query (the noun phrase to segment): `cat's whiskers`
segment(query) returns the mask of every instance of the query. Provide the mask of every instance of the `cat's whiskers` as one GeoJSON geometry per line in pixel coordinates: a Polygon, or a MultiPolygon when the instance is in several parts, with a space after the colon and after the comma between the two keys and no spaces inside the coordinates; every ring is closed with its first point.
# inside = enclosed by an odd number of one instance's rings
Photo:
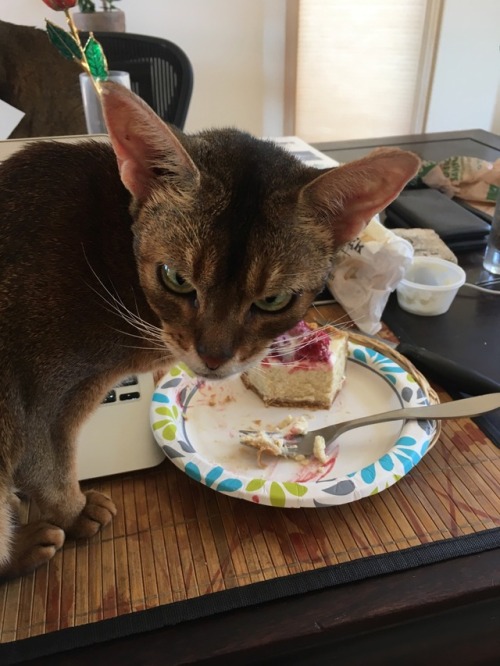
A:
{"type": "Polygon", "coordinates": [[[343,330],[350,330],[356,324],[351,319],[364,310],[364,306],[362,305],[352,308],[349,314],[346,313],[332,321],[324,319],[317,306],[313,304],[313,307],[319,318],[314,320],[320,327],[327,326],[334,326],[343,330]]]}
{"type": "Polygon", "coordinates": [[[142,352],[151,352],[156,354],[160,351],[161,351],[165,353],[167,351],[164,345],[162,349],[155,347],[145,347],[137,345],[128,345],[122,344],[124,345],[120,345],[125,349],[129,349],[138,350],[142,352]]]}
{"type": "Polygon", "coordinates": [[[138,324],[142,326],[145,331],[150,331],[164,346],[163,329],[142,319],[139,312],[139,306],[134,292],[133,295],[135,305],[136,315],[126,308],[125,308],[128,313],[134,317],[134,321],[138,324]]]}
{"type": "MultiPolygon", "coordinates": [[[[293,339],[293,343],[286,347],[285,354],[295,358],[299,354],[302,349],[306,348],[311,340],[311,333],[304,333],[293,339]]],[[[337,318],[335,321],[322,321],[315,330],[318,331],[327,330],[329,327],[334,326],[338,329],[348,331],[352,326],[352,322],[346,322],[344,327],[340,321],[348,315],[337,318]]],[[[271,348],[268,353],[267,356],[272,359],[278,358],[283,359],[283,349],[273,349],[271,348]]],[[[283,365],[292,367],[296,361],[293,360],[289,361],[285,360],[281,360],[283,365]]]]}
{"type": "Polygon", "coordinates": [[[317,313],[317,317],[314,317],[314,323],[318,325],[320,330],[329,326],[333,326],[341,330],[348,330],[354,326],[354,325],[349,315],[345,314],[333,320],[325,320],[321,313],[314,307],[315,312],[317,313]]]}
{"type": "Polygon", "coordinates": [[[115,328],[114,330],[130,337],[134,337],[138,339],[147,340],[153,343],[158,342],[157,349],[164,349],[165,346],[162,335],[162,329],[146,322],[143,319],[136,315],[123,304],[117,301],[117,304],[109,303],[111,310],[120,316],[122,320],[141,333],[143,335],[135,335],[129,331],[121,330],[115,328]]]}
{"type": "MultiPolygon", "coordinates": [[[[106,310],[118,315],[135,329],[153,339],[162,340],[161,335],[161,329],[145,321],[126,307],[122,300],[115,296],[102,284],[109,297],[107,298],[94,289],[93,290],[104,302],[108,306],[106,310]]],[[[136,336],[129,332],[117,329],[113,329],[121,333],[135,337],[144,339],[144,336],[136,336]]]]}
{"type": "MultiPolygon", "coordinates": [[[[325,320],[317,307],[313,305],[314,309],[318,315],[318,318],[314,320],[317,325],[316,331],[327,330],[330,326],[349,333],[355,326],[349,314],[345,314],[331,320],[325,320]]],[[[301,350],[307,346],[311,338],[311,333],[305,333],[293,339],[293,343],[286,348],[286,354],[295,357],[301,350]]],[[[283,357],[282,351],[278,349],[274,350],[271,348],[266,355],[270,358],[274,359],[283,357]]],[[[281,360],[284,366],[294,367],[295,361],[291,361],[281,360]]],[[[351,310],[351,315],[356,316],[356,312],[363,309],[359,307],[351,310]]],[[[257,372],[261,367],[257,366],[257,372]]]]}
{"type": "MultiPolygon", "coordinates": [[[[118,329],[113,329],[122,334],[127,335],[141,339],[146,339],[153,343],[159,343],[156,351],[165,349],[165,344],[162,335],[163,332],[161,328],[147,322],[128,308],[115,290],[116,295],[108,288],[90,264],[85,254],[87,263],[92,273],[104,292],[104,294],[90,285],[87,286],[107,305],[106,310],[117,315],[131,326],[143,334],[142,336],[136,335],[127,331],[123,331],[118,329]]],[[[137,301],[136,308],[138,310],[137,301]]]]}
{"type": "MultiPolygon", "coordinates": [[[[121,335],[125,335],[129,337],[144,341],[146,340],[144,335],[138,335],[133,333],[129,331],[125,331],[121,329],[113,327],[109,327],[114,331],[121,335]]],[[[141,347],[137,346],[129,347],[127,348],[135,348],[139,349],[161,351],[165,351],[165,345],[162,340],[158,344],[147,347],[141,347]]],[[[151,343],[155,343],[156,341],[149,338],[148,337],[147,341],[151,343]]],[[[127,345],[123,345],[121,346],[127,347],[127,345]]]]}

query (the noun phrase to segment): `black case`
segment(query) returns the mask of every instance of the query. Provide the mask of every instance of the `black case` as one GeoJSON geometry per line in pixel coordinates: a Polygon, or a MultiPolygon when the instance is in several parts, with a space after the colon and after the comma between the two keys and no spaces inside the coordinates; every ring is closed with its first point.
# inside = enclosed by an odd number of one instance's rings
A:
{"type": "Polygon", "coordinates": [[[386,219],[385,223],[388,228],[432,228],[452,250],[468,250],[479,249],[485,246],[490,229],[488,222],[466,209],[456,202],[435,189],[406,189],[398,197],[386,210],[386,219]]]}

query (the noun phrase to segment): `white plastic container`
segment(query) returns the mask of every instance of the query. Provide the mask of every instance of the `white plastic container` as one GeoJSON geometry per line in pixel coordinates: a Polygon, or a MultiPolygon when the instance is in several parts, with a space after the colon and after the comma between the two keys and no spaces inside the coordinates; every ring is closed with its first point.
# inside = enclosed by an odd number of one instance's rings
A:
{"type": "Polygon", "coordinates": [[[397,298],[399,306],[406,311],[423,316],[433,316],[443,314],[448,310],[460,287],[464,284],[466,277],[464,270],[456,264],[437,257],[416,256],[407,270],[403,278],[397,286],[397,298]]]}

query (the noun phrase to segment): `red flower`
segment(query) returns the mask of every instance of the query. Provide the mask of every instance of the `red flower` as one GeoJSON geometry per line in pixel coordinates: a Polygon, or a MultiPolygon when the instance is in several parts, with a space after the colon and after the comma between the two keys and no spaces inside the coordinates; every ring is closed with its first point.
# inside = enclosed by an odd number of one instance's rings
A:
{"type": "Polygon", "coordinates": [[[63,11],[72,8],[77,4],[77,0],[42,0],[47,6],[56,11],[63,11]]]}

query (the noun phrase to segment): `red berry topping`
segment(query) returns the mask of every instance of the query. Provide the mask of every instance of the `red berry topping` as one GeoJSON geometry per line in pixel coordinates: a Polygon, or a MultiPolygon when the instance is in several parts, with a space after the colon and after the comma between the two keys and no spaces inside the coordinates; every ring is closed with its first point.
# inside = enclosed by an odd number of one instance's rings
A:
{"type": "Polygon", "coordinates": [[[304,342],[297,351],[297,360],[307,360],[311,362],[324,362],[328,361],[330,354],[329,348],[330,344],[330,337],[325,331],[319,330],[312,330],[307,338],[304,338],[304,342]]]}
{"type": "Polygon", "coordinates": [[[324,362],[328,361],[330,354],[329,348],[330,344],[330,338],[327,332],[322,330],[312,329],[302,320],[293,328],[285,334],[277,338],[272,345],[270,356],[273,360],[278,360],[284,363],[299,362],[303,361],[312,362],[324,362]]]}

